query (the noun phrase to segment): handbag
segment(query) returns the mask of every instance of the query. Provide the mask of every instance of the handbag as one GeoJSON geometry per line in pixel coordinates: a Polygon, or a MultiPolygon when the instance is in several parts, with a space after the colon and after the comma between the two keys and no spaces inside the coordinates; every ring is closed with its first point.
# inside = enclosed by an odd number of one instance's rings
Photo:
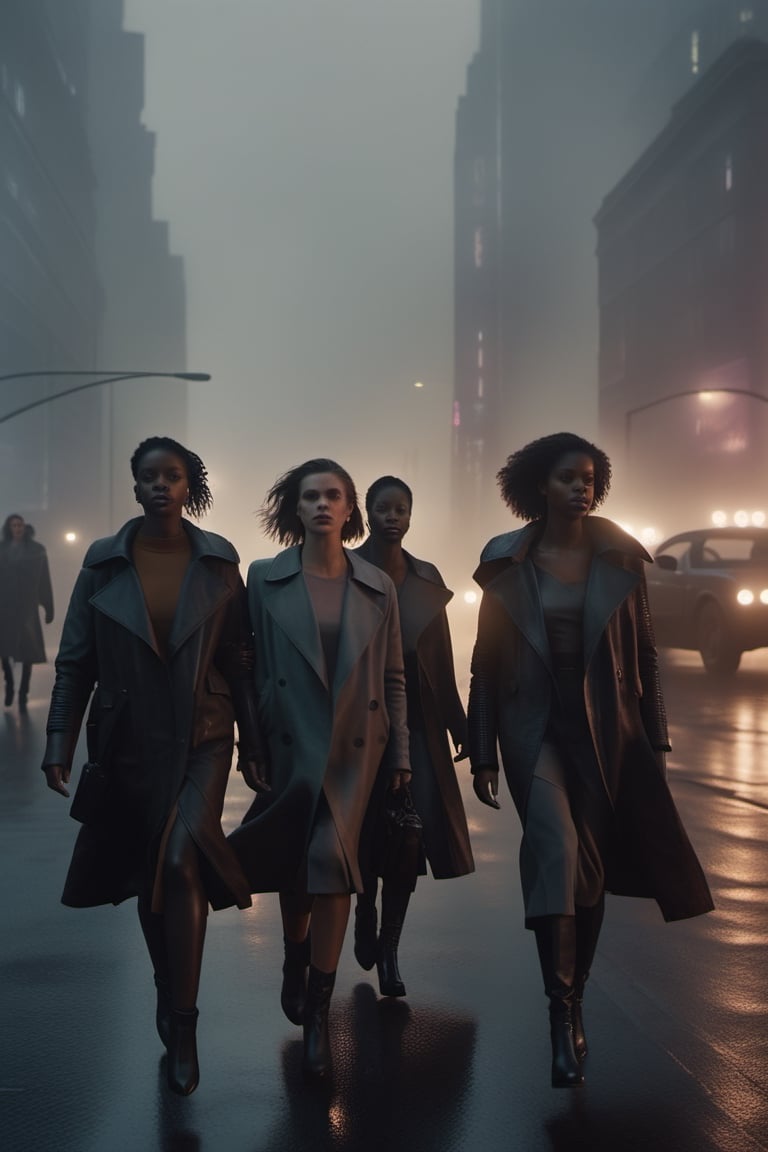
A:
{"type": "Polygon", "coordinates": [[[98,727],[96,721],[97,697],[95,693],[92,700],[86,727],[86,740],[88,752],[88,760],[82,767],[76,790],[70,808],[70,817],[81,823],[91,825],[100,823],[107,814],[110,804],[110,777],[103,763],[121,708],[112,705],[109,710],[102,734],[101,759],[97,755],[98,727]]]}
{"type": "Polygon", "coordinates": [[[89,760],[82,766],[80,776],[70,809],[70,816],[80,823],[87,824],[98,823],[106,813],[108,796],[108,775],[102,765],[95,761],[89,760]]]}
{"type": "Polygon", "coordinates": [[[410,790],[406,785],[394,791],[388,791],[380,813],[373,851],[374,871],[383,879],[413,889],[416,883],[422,855],[423,823],[414,806],[410,790]]]}

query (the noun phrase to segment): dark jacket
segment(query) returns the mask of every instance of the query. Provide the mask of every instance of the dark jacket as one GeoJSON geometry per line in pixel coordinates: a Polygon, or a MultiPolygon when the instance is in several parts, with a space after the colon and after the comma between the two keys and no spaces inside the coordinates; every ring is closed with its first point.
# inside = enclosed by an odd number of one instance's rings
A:
{"type": "MultiPolygon", "coordinates": [[[[709,911],[713,907],[707,883],[681,823],[654,751],[670,750],[643,565],[650,557],[636,540],[608,520],[591,516],[587,522],[594,549],[584,605],[584,700],[593,743],[605,788],[614,810],[615,845],[607,864],[607,888],[617,893],[656,898],[666,919],[679,919],[709,911]]],[[[469,707],[470,756],[473,768],[497,765],[497,739],[507,780],[523,825],[531,780],[547,725],[555,682],[537,580],[527,551],[542,529],[538,522],[491,540],[484,550],[475,577],[483,589],[476,647],[473,655],[469,707]]]]}
{"type": "MultiPolygon", "coordinates": [[[[238,723],[241,755],[260,754],[252,684],[252,643],[237,553],[225,539],[183,522],[193,548],[169,639],[167,661],[158,652],[138,575],[131,559],[132,540],[142,522],[141,516],[125,524],[115,536],[97,541],[88,551],[71,597],[56,663],[56,676],[47,726],[48,740],[43,764],[71,765],[85,709],[96,684],[91,713],[96,727],[92,751],[107,766],[113,788],[111,814],[103,828],[82,828],[65,888],[64,903],[85,905],[118,901],[135,893],[136,854],[143,856],[142,877],[151,882],[159,839],[181,791],[191,754],[204,747],[216,750],[218,787],[231,762],[234,720],[238,723]]],[[[204,869],[209,897],[215,908],[236,902],[243,908],[251,902],[244,879],[224,838],[215,804],[211,804],[195,837],[210,867],[204,869]]]]}
{"type": "MultiPolygon", "coordinates": [[[[411,765],[413,772],[411,787],[414,804],[424,824],[424,848],[435,878],[450,878],[474,872],[474,865],[464,809],[453,760],[446,733],[450,733],[454,747],[469,750],[466,717],[456,684],[451,639],[445,607],[453,597],[435,566],[402,550],[410,572],[398,591],[398,598],[406,680],[411,765]]],[[[355,552],[372,562],[367,541],[355,552]]]]}
{"type": "Polygon", "coordinates": [[[229,836],[254,891],[280,890],[302,883],[301,869],[322,789],[331,811],[341,847],[356,889],[363,889],[358,860],[360,829],[378,773],[390,776],[409,767],[404,675],[396,592],[388,576],[352,552],[346,552],[351,571],[344,604],[333,684],[328,682],[319,629],[302,575],[300,547],[290,547],[272,559],[255,561],[249,568],[247,585],[250,616],[256,641],[255,670],[259,720],[268,752],[272,793],[256,801],[243,824],[229,836]]]}
{"type": "Polygon", "coordinates": [[[46,659],[39,609],[44,609],[46,623],[51,623],[54,613],[53,597],[46,550],[42,545],[27,535],[17,546],[5,541],[0,542],[0,656],[25,664],[45,663],[46,659]]]}

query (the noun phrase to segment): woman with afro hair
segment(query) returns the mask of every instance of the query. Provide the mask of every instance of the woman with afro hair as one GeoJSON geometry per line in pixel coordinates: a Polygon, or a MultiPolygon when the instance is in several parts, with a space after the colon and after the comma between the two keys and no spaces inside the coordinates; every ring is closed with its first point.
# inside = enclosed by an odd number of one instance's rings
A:
{"type": "Polygon", "coordinates": [[[140,443],[131,460],[135,496],[144,513],[89,548],[70,600],[57,659],[43,767],[50,788],[66,797],[73,756],[89,697],[88,752],[106,774],[107,794],[101,809],[85,816],[64,886],[63,903],[77,907],[114,903],[137,896],[139,918],[154,971],[157,998],[156,1025],[166,1050],[169,1088],[183,1096],[195,1091],[199,1077],[196,1043],[197,1000],[208,907],[250,906],[249,887],[219,823],[233,754],[234,724],[237,720],[241,766],[250,784],[263,788],[253,688],[253,647],[237,553],[224,538],[194,526],[182,513],[201,517],[213,502],[201,458],[169,437],[153,437],[140,443]]]}
{"type": "Polygon", "coordinates": [[[665,754],[670,748],[643,566],[652,559],[638,541],[611,521],[591,515],[608,494],[612,470],[605,452],[576,434],[560,433],[537,439],[509,457],[497,476],[503,500],[526,525],[489,541],[474,576],[483,589],[473,661],[468,714],[470,755],[475,793],[483,803],[498,809],[498,744],[507,782],[523,828],[519,860],[526,926],[534,931],[550,1016],[553,1087],[581,1085],[587,1046],[582,1017],[582,999],[603,919],[605,892],[655,898],[666,921],[695,916],[713,909],[707,882],[681,823],[666,782],[665,754]]]}

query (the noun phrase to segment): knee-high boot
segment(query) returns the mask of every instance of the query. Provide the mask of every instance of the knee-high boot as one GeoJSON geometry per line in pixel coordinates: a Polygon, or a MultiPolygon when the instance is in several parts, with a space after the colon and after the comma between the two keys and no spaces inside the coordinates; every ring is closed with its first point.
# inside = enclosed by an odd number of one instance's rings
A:
{"type": "Polygon", "coordinates": [[[575,1052],[579,1060],[583,1060],[587,1055],[588,1047],[583,1024],[582,1005],[585,985],[591,968],[604,916],[604,896],[592,907],[576,906],[576,957],[572,1019],[575,1052]]]}
{"type": "Polygon", "coordinates": [[[534,922],[535,933],[545,990],[549,1000],[550,1032],[552,1048],[551,1082],[553,1087],[569,1087],[583,1084],[584,1077],[575,1052],[572,1025],[576,955],[576,927],[575,916],[557,916],[538,917],[534,922]]]}
{"type": "Polygon", "coordinates": [[[303,1022],[304,1048],[302,1066],[303,1074],[309,1079],[322,1079],[332,1072],[332,1063],[328,1022],[329,1007],[337,973],[325,973],[310,964],[303,1022]]]}
{"type": "Polygon", "coordinates": [[[5,692],[4,703],[5,707],[11,707],[14,697],[14,680],[12,663],[10,659],[2,658],[2,667],[4,675],[5,685],[5,692]]]}
{"type": "Polygon", "coordinates": [[[364,892],[357,895],[354,928],[354,954],[361,967],[367,971],[371,970],[376,962],[377,948],[377,915],[376,902],[378,879],[375,875],[364,874],[364,892]]]}
{"type": "Polygon", "coordinates": [[[398,958],[398,949],[401,932],[411,894],[411,889],[385,880],[382,885],[381,904],[382,908],[381,927],[377,943],[376,962],[381,996],[401,997],[406,995],[406,990],[399,971],[398,958]]]}
{"type": "Polygon", "coordinates": [[[301,1025],[303,1021],[307,991],[307,972],[310,964],[311,948],[310,934],[303,941],[293,941],[284,936],[284,960],[282,969],[283,977],[281,991],[281,1006],[286,1017],[294,1024],[301,1025]]]}
{"type": "Polygon", "coordinates": [[[31,678],[31,672],[32,666],[29,662],[22,664],[22,672],[20,680],[18,696],[18,707],[20,713],[27,713],[27,702],[31,678]]]}
{"type": "Polygon", "coordinates": [[[166,941],[165,923],[162,914],[152,913],[150,897],[140,896],[138,900],[138,912],[141,926],[154,971],[154,982],[156,990],[156,1028],[163,1045],[167,1048],[169,1043],[170,1029],[171,993],[166,941]]]}

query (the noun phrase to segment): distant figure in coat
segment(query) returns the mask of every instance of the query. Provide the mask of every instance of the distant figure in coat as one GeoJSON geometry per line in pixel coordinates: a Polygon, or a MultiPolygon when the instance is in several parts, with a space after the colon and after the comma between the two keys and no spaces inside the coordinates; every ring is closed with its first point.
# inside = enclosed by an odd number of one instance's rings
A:
{"type": "Polygon", "coordinates": [[[268,492],[262,516],[267,533],[289,547],[273,558],[252,562],[247,579],[248,601],[255,642],[255,668],[259,718],[268,762],[260,775],[269,777],[272,792],[257,801],[230,838],[253,891],[279,891],[285,946],[281,1003],[288,1020],[304,1026],[303,1074],[310,1079],[327,1077],[333,1069],[327,1017],[350,908],[350,892],[364,890],[358,855],[361,828],[374,786],[381,772],[394,790],[410,779],[404,672],[396,591],[388,575],[342,545],[363,535],[363,526],[354,483],[348,473],[332,459],[313,459],[285,473],[268,492]]]}
{"type": "Polygon", "coordinates": [[[474,789],[481,802],[498,809],[498,741],[507,782],[524,829],[519,859],[527,928],[534,929],[550,1014],[553,1087],[583,1084],[582,1062],[588,1050],[582,1019],[582,998],[602,923],[605,892],[655,898],[666,920],[696,916],[713,909],[708,885],[679,818],[666,782],[665,753],[670,749],[643,567],[651,558],[637,540],[610,521],[589,515],[607,495],[611,473],[609,460],[599,448],[572,433],[560,433],[535,440],[511,456],[497,475],[504,501],[527,525],[488,542],[475,575],[483,590],[472,669],[468,716],[474,789]]]}
{"type": "Polygon", "coordinates": [[[107,793],[102,806],[81,828],[65,883],[63,903],[76,907],[115,903],[136,895],[140,922],[154,970],[157,998],[156,1025],[167,1052],[167,1084],[181,1096],[193,1092],[200,1078],[196,1044],[197,998],[208,909],[252,903],[247,883],[219,823],[233,754],[235,719],[238,727],[240,763],[252,760],[246,778],[262,788],[253,688],[253,648],[237,554],[229,541],[195,526],[182,515],[202,516],[212,504],[205,466],[197,455],[168,437],[153,437],[140,443],[131,460],[135,497],[145,513],[89,548],[72,595],[62,634],[47,728],[48,738],[43,764],[49,787],[65,796],[77,739],[89,698],[89,759],[99,763],[107,776],[107,793]]]}
{"type": "Polygon", "coordinates": [[[45,614],[45,624],[52,623],[54,616],[53,597],[46,549],[34,539],[34,528],[18,514],[11,514],[4,521],[0,543],[0,652],[5,682],[5,708],[13,704],[15,690],[13,662],[22,664],[18,695],[19,713],[26,714],[32,665],[47,662],[39,613],[41,606],[45,614]]]}
{"type": "MultiPolygon", "coordinates": [[[[401,544],[410,526],[413,498],[410,487],[403,481],[390,475],[374,480],[365,497],[369,537],[355,552],[387,573],[397,590],[405,669],[413,803],[423,825],[423,850],[435,878],[455,878],[475,871],[465,813],[446,733],[450,733],[458,762],[469,755],[466,718],[456,685],[451,640],[445,607],[454,594],[447,589],[436,567],[407,553],[401,544]]],[[[377,939],[377,880],[375,858],[364,876],[365,892],[357,898],[355,921],[355,954],[362,967],[369,970],[376,963],[381,995],[405,996],[405,989],[398,966],[398,944],[410,897],[416,882],[416,870],[411,878],[383,878],[381,896],[381,928],[377,939]]],[[[427,873],[422,861],[420,872],[427,873]]]]}

